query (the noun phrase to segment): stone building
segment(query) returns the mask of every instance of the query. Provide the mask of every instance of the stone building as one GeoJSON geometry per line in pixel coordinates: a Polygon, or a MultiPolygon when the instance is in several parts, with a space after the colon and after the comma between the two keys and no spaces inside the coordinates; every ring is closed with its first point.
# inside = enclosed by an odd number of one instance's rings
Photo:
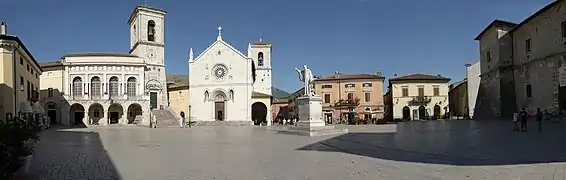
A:
{"type": "Polygon", "coordinates": [[[323,108],[324,118],[326,121],[343,119],[348,122],[352,122],[357,118],[364,120],[370,123],[375,120],[382,119],[384,118],[383,85],[384,77],[378,74],[346,74],[336,73],[332,75],[317,77],[314,83],[315,89],[315,94],[321,96],[323,99],[323,108]]]}
{"type": "Polygon", "coordinates": [[[468,81],[469,80],[465,79],[463,80],[449,85],[449,93],[448,91],[449,99],[449,112],[451,117],[460,118],[467,118],[469,114],[468,111],[468,81]]]}
{"type": "Polygon", "coordinates": [[[189,88],[190,97],[189,104],[192,112],[200,112],[198,113],[192,113],[191,117],[196,125],[249,125],[254,124],[258,125],[262,123],[271,124],[271,101],[272,95],[271,56],[272,44],[265,42],[254,42],[249,44],[246,56],[222,39],[222,28],[219,26],[217,39],[198,56],[194,57],[192,49],[190,50],[189,65],[189,79],[190,83],[189,88]]]}
{"type": "Polygon", "coordinates": [[[22,110],[23,106],[30,103],[38,100],[38,95],[40,84],[40,80],[39,76],[42,74],[42,70],[38,63],[31,53],[26,47],[19,37],[13,35],[9,35],[7,31],[7,23],[3,20],[0,24],[0,94],[2,95],[0,99],[0,120],[6,119],[7,114],[15,115],[22,110]]]}
{"type": "Polygon", "coordinates": [[[388,117],[385,118],[388,120],[395,120],[399,119],[408,120],[415,120],[419,119],[423,120],[428,119],[440,119],[444,113],[448,111],[448,105],[449,101],[448,96],[448,83],[450,79],[439,75],[435,76],[422,74],[412,74],[406,76],[396,77],[389,79],[388,94],[387,99],[386,109],[388,117]]]}
{"type": "Polygon", "coordinates": [[[164,59],[164,19],[165,11],[147,6],[140,5],[135,8],[128,21],[130,32],[130,53],[81,53],[67,54],[55,61],[41,63],[41,67],[47,69],[41,76],[41,101],[48,114],[51,116],[52,122],[70,126],[77,125],[139,124],[148,125],[150,120],[150,114],[160,114],[168,109],[167,104],[167,95],[164,59]]]}
{"type": "Polygon", "coordinates": [[[556,113],[562,109],[566,109],[566,89],[560,86],[566,86],[560,79],[566,79],[566,72],[563,67],[566,44],[566,12],[564,0],[555,0],[521,22],[516,23],[499,20],[495,20],[484,29],[476,38],[480,43],[481,81],[474,116],[478,116],[484,112],[481,116],[506,117],[511,117],[512,113],[518,109],[526,108],[531,114],[538,108],[556,113]]]}

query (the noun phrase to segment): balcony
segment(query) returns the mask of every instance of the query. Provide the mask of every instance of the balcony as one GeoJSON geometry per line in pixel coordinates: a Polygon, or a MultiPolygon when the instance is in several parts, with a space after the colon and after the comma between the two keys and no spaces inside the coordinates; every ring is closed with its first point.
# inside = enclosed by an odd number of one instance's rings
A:
{"type": "Polygon", "coordinates": [[[356,98],[357,99],[347,99],[339,100],[338,102],[334,103],[334,107],[357,107],[360,103],[360,99],[356,98]]]}
{"type": "Polygon", "coordinates": [[[111,96],[106,94],[104,95],[90,95],[87,94],[83,95],[76,96],[72,95],[64,95],[64,98],[68,100],[97,100],[101,101],[110,100],[121,100],[128,101],[126,100],[133,101],[140,101],[149,100],[149,96],[145,95],[132,96],[124,95],[113,95],[111,96]]]}
{"type": "Polygon", "coordinates": [[[416,96],[414,97],[413,98],[413,99],[409,101],[409,105],[414,106],[426,105],[427,104],[431,102],[431,98],[427,96],[416,96]]]}

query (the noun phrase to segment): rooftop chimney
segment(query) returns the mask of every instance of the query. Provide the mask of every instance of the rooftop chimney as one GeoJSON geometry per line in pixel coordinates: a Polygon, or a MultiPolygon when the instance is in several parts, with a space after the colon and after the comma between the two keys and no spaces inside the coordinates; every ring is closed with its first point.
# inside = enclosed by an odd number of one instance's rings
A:
{"type": "Polygon", "coordinates": [[[0,35],[7,35],[7,25],[5,21],[2,21],[0,24],[0,35]]]}
{"type": "Polygon", "coordinates": [[[441,74],[437,74],[438,77],[442,77],[442,75],[441,74]]]}

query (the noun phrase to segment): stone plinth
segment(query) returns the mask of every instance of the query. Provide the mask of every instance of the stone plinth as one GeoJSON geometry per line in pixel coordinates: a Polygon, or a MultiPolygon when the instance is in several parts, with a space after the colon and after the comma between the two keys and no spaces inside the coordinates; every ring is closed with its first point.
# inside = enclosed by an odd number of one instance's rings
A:
{"type": "Polygon", "coordinates": [[[314,96],[310,97],[299,97],[297,100],[299,115],[299,120],[296,126],[292,126],[286,129],[280,129],[276,131],[286,134],[302,135],[307,136],[317,136],[339,134],[343,134],[349,131],[346,129],[337,129],[333,126],[327,126],[323,119],[322,102],[322,98],[319,96],[314,96]]]}

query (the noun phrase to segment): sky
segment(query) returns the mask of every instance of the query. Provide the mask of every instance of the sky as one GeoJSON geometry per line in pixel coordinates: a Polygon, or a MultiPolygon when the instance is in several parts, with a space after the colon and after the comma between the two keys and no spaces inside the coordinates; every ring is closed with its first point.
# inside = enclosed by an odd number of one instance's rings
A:
{"type": "MultiPolygon", "coordinates": [[[[458,82],[465,77],[465,64],[479,60],[478,42],[473,40],[494,18],[517,22],[521,21],[553,0],[375,0],[193,0],[189,1],[175,0],[146,0],[149,6],[166,10],[165,23],[165,60],[167,73],[188,74],[188,50],[191,46],[197,56],[215,41],[218,33],[217,27],[222,26],[223,39],[245,54],[249,43],[261,39],[273,43],[272,58],[273,86],[289,92],[296,91],[301,85],[293,68],[307,64],[316,76],[330,75],[337,71],[344,73],[366,73],[373,74],[380,70],[387,79],[397,73],[401,76],[415,73],[440,74],[458,82]]],[[[129,28],[127,21],[136,5],[145,4],[144,0],[51,0],[47,1],[33,0],[1,0],[4,7],[0,13],[0,19],[8,22],[8,33],[18,35],[39,62],[59,59],[63,54],[89,52],[118,52],[127,53],[129,49],[129,28]]]]}

